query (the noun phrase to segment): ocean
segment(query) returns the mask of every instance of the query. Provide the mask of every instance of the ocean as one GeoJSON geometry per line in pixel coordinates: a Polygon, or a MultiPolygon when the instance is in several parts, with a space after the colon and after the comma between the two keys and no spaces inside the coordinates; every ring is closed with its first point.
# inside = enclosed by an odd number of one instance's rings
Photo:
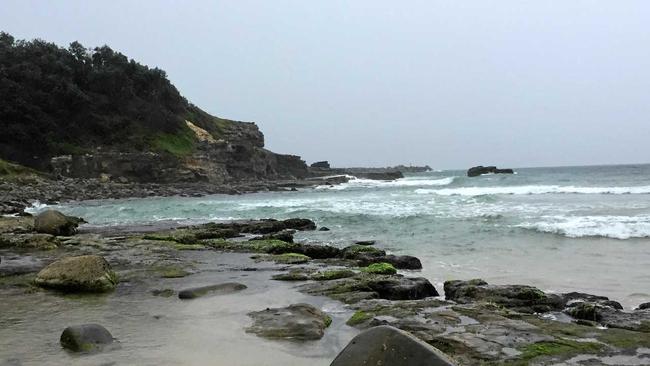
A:
{"type": "MultiPolygon", "coordinates": [[[[480,278],[495,284],[529,284],[551,292],[579,291],[608,296],[629,308],[650,300],[650,165],[602,166],[539,168],[521,168],[512,175],[486,175],[472,178],[466,177],[465,171],[436,171],[409,175],[396,181],[378,181],[354,179],[345,184],[304,189],[297,192],[268,192],[235,196],[223,195],[74,202],[54,206],[63,212],[85,218],[90,226],[141,225],[172,221],[185,224],[237,219],[302,217],[312,219],[320,226],[327,226],[331,231],[300,232],[296,240],[346,246],[357,240],[377,240],[377,246],[393,253],[414,255],[421,259],[424,267],[420,275],[429,278],[440,291],[445,280],[480,278]]],[[[36,211],[45,206],[35,205],[31,210],[36,211]]]]}

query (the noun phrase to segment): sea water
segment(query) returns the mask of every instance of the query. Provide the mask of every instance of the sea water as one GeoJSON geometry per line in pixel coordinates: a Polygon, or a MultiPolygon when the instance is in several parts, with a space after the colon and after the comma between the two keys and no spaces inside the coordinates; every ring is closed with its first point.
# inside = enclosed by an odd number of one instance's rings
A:
{"type": "MultiPolygon", "coordinates": [[[[137,225],[171,221],[187,224],[221,220],[295,217],[308,218],[332,230],[298,233],[297,240],[344,246],[359,240],[376,240],[378,247],[394,253],[414,255],[422,260],[424,268],[420,274],[430,279],[440,291],[444,280],[480,278],[496,284],[530,284],[550,292],[579,291],[608,296],[629,308],[650,300],[650,165],[605,166],[516,169],[516,174],[467,177],[464,171],[436,171],[410,175],[394,181],[352,180],[345,184],[304,189],[294,192],[275,192],[248,194],[239,196],[217,195],[196,198],[176,197],[76,202],[54,206],[65,213],[85,218],[91,226],[137,225]]],[[[34,211],[44,207],[36,205],[34,211]]]]}

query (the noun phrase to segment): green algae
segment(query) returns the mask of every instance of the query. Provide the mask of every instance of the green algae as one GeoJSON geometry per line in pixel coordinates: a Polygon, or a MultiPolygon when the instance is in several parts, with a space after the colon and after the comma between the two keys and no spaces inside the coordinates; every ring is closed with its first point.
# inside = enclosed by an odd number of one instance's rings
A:
{"type": "Polygon", "coordinates": [[[338,270],[330,270],[317,273],[311,276],[311,280],[322,281],[328,281],[337,279],[353,277],[357,274],[354,271],[346,269],[340,269],[338,270]]]}
{"type": "Polygon", "coordinates": [[[361,310],[357,311],[350,317],[346,323],[347,325],[352,326],[358,325],[363,323],[373,318],[374,315],[371,314],[361,310]]]}
{"type": "Polygon", "coordinates": [[[398,272],[397,271],[393,265],[389,263],[382,262],[380,263],[375,263],[371,264],[367,267],[361,268],[361,271],[368,273],[379,274],[390,275],[395,274],[398,272]]]}

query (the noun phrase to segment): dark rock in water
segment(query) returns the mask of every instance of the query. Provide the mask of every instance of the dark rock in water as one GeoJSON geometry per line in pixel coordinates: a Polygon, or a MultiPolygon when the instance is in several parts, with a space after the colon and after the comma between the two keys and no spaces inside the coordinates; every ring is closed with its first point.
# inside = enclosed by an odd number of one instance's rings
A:
{"type": "Polygon", "coordinates": [[[374,263],[391,263],[395,268],[402,269],[409,269],[413,270],[422,268],[421,262],[417,257],[409,256],[381,255],[381,251],[377,252],[371,251],[369,252],[360,252],[356,254],[347,253],[348,257],[356,260],[359,266],[367,266],[374,263]]]}
{"type": "Polygon", "coordinates": [[[34,225],[34,229],[36,232],[60,236],[68,236],[73,235],[76,233],[78,225],[84,222],[83,219],[67,216],[56,210],[47,210],[40,213],[35,217],[34,225]]]}
{"type": "Polygon", "coordinates": [[[81,325],[71,326],[66,328],[61,335],[60,340],[62,347],[75,352],[92,352],[101,350],[105,346],[113,343],[114,340],[110,332],[100,325],[96,324],[85,324],[81,325]]]}
{"type": "Polygon", "coordinates": [[[319,162],[315,162],[310,165],[311,168],[328,169],[330,169],[330,165],[328,161],[317,161],[319,162]]]}
{"type": "Polygon", "coordinates": [[[444,286],[446,299],[455,301],[459,303],[486,302],[491,302],[524,313],[547,312],[553,310],[559,310],[563,307],[564,303],[560,297],[556,295],[546,294],[542,291],[532,286],[518,285],[489,285],[484,281],[480,279],[465,281],[445,281],[444,286]]]}
{"type": "Polygon", "coordinates": [[[374,240],[368,240],[364,241],[358,241],[354,243],[357,245],[370,246],[375,244],[377,242],[374,240]]]}
{"type": "Polygon", "coordinates": [[[647,303],[643,303],[638,306],[635,310],[643,310],[650,309],[650,302],[645,302],[647,303]]]}
{"type": "Polygon", "coordinates": [[[286,229],[292,229],[301,231],[314,230],[316,229],[316,224],[312,220],[306,219],[297,218],[293,218],[282,221],[286,229]]]}
{"type": "Polygon", "coordinates": [[[317,230],[320,231],[329,231],[331,230],[327,227],[321,227],[317,230]]]}
{"type": "Polygon", "coordinates": [[[348,344],[337,356],[330,366],[348,366],[371,365],[394,366],[453,366],[454,364],[444,353],[406,332],[390,326],[378,326],[369,329],[354,337],[348,344]]]}
{"type": "Polygon", "coordinates": [[[306,244],[301,246],[298,252],[307,256],[314,259],[322,259],[333,258],[337,257],[341,255],[341,249],[328,245],[314,245],[306,244]]]}
{"type": "Polygon", "coordinates": [[[395,268],[402,269],[408,269],[413,270],[422,269],[422,265],[420,260],[417,257],[405,255],[403,256],[388,255],[381,257],[375,259],[380,261],[392,264],[395,268]]]}
{"type": "Polygon", "coordinates": [[[181,299],[192,299],[200,297],[207,295],[227,294],[243,290],[247,288],[247,286],[239,283],[223,283],[219,284],[186,289],[179,291],[178,296],[181,299]]]}
{"type": "Polygon", "coordinates": [[[385,251],[370,246],[358,245],[353,245],[347,247],[343,249],[341,254],[344,259],[369,260],[373,257],[385,257],[386,255],[385,251]]]}
{"type": "Polygon", "coordinates": [[[478,166],[470,168],[467,172],[467,177],[474,177],[489,173],[496,174],[512,174],[515,172],[511,169],[499,169],[495,166],[478,166]]]}
{"type": "Polygon", "coordinates": [[[619,310],[623,310],[623,306],[619,302],[611,300],[608,297],[576,292],[572,292],[559,295],[564,302],[564,306],[571,307],[575,305],[580,303],[585,302],[595,303],[603,306],[607,306],[619,310]]]}
{"type": "Polygon", "coordinates": [[[434,286],[425,278],[419,277],[415,278],[401,277],[394,277],[391,278],[368,281],[367,286],[378,294],[379,298],[391,300],[409,300],[420,299],[439,295],[434,286]]]}
{"type": "Polygon", "coordinates": [[[74,292],[106,292],[114,289],[118,282],[116,274],[111,269],[110,265],[103,257],[95,255],[87,255],[83,256],[66,257],[52,263],[40,271],[35,280],[35,284],[42,287],[74,292]]]}
{"type": "Polygon", "coordinates": [[[254,321],[252,326],[246,329],[247,332],[253,333],[259,336],[269,338],[288,338],[300,340],[316,340],[323,337],[325,328],[329,326],[331,322],[331,318],[326,314],[320,310],[309,304],[302,303],[298,304],[294,304],[284,308],[268,308],[262,311],[252,312],[248,314],[254,321]]]}
{"type": "Polygon", "coordinates": [[[563,311],[573,317],[579,320],[585,320],[599,323],[607,327],[614,328],[625,329],[640,332],[650,333],[650,309],[646,309],[636,310],[632,312],[626,312],[611,306],[606,305],[606,302],[578,302],[563,311]]]}

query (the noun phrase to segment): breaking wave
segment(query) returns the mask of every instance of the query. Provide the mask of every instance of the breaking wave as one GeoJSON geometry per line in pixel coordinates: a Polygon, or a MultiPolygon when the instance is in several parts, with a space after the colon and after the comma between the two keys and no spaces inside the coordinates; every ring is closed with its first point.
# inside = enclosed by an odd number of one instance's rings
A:
{"type": "Polygon", "coordinates": [[[451,185],[457,177],[448,177],[437,179],[417,179],[403,178],[392,181],[385,181],[366,179],[352,177],[347,183],[331,186],[319,186],[315,189],[342,190],[353,188],[370,188],[393,187],[418,187],[441,186],[451,185]]]}
{"type": "Polygon", "coordinates": [[[618,239],[643,238],[650,237],[650,216],[576,216],[574,217],[552,216],[550,217],[543,217],[543,221],[533,222],[526,222],[515,226],[540,232],[558,234],[573,238],[590,237],[604,237],[618,239]]]}
{"type": "Polygon", "coordinates": [[[466,196],[497,195],[522,195],[551,194],[555,193],[568,194],[650,194],[650,186],[616,187],[587,187],[569,186],[547,185],[529,185],[525,186],[505,186],[483,187],[466,187],[438,189],[418,189],[414,191],[419,194],[432,194],[448,196],[455,196],[453,195],[466,196]]]}

